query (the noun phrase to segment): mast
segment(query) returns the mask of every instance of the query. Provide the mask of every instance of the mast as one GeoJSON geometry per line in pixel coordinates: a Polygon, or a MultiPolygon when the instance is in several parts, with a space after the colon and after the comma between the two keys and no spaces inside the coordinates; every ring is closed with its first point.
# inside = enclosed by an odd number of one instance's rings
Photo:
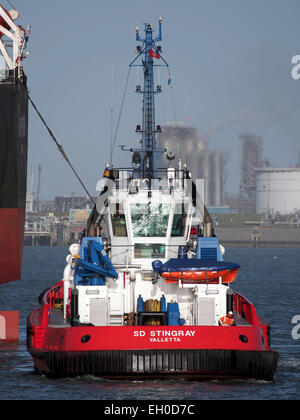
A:
{"type": "Polygon", "coordinates": [[[137,66],[142,67],[144,76],[144,85],[142,90],[140,85],[137,85],[136,92],[143,95],[142,124],[136,126],[136,133],[141,134],[142,138],[139,141],[142,147],[135,149],[129,149],[133,154],[132,161],[134,169],[134,178],[147,178],[151,186],[151,180],[158,177],[157,165],[158,157],[166,150],[156,148],[156,141],[155,134],[162,131],[160,125],[155,126],[155,104],[154,97],[156,93],[161,93],[161,87],[157,86],[154,90],[154,66],[169,66],[161,55],[161,47],[156,45],[157,42],[162,40],[162,20],[160,17],[159,22],[159,33],[157,37],[153,38],[153,30],[151,24],[145,23],[145,37],[141,38],[138,27],[136,30],[136,40],[142,43],[142,46],[137,46],[137,51],[138,55],[130,65],[130,67],[137,66]],[[140,56],[142,59],[142,64],[134,64],[140,56]],[[154,60],[162,60],[163,64],[154,64],[154,60]]]}

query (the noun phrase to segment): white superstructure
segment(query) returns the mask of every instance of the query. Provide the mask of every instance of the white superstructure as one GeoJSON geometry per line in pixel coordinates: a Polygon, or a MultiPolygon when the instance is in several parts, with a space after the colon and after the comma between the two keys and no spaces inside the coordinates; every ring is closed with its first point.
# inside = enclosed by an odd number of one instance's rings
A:
{"type": "MultiPolygon", "coordinates": [[[[102,216],[101,227],[101,238],[90,238],[93,241],[99,241],[104,248],[118,274],[117,280],[107,277],[103,284],[94,284],[74,281],[74,257],[79,253],[80,259],[86,256],[89,239],[85,237],[85,243],[81,246],[74,244],[70,249],[71,254],[64,274],[65,304],[65,318],[67,314],[66,305],[70,304],[69,288],[75,288],[78,292],[78,320],[82,323],[100,326],[129,325],[126,313],[133,317],[132,322],[139,326],[138,314],[147,310],[140,310],[139,305],[147,304],[161,308],[165,302],[165,313],[169,304],[175,304],[178,310],[177,324],[214,326],[218,324],[219,319],[228,312],[228,298],[233,290],[216,274],[218,281],[213,283],[206,281],[169,281],[156,272],[152,263],[158,260],[163,264],[172,259],[183,261],[193,258],[201,258],[198,237],[191,237],[191,229],[196,220],[203,227],[204,211],[202,200],[193,200],[183,171],[169,167],[165,181],[150,188],[146,180],[128,178],[117,179],[109,190],[109,195],[103,197],[104,208],[101,208],[101,194],[97,203],[99,212],[102,216]],[[186,254],[180,257],[180,247],[186,249],[186,254]]],[[[223,261],[221,249],[216,238],[202,238],[212,241],[216,260],[223,261]]],[[[164,310],[155,308],[159,312],[164,310]]]]}

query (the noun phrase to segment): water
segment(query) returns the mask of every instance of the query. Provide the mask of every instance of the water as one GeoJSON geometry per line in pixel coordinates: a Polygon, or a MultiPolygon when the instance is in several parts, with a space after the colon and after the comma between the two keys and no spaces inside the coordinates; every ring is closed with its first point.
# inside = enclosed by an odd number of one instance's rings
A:
{"type": "Polygon", "coordinates": [[[38,307],[37,298],[41,291],[60,280],[65,265],[66,247],[24,247],[23,280],[0,286],[0,310],[20,310],[20,344],[0,345],[0,399],[5,400],[17,399],[38,400],[72,399],[125,400],[131,399],[148,400],[255,399],[298,399],[300,395],[300,340],[292,339],[292,329],[296,326],[291,323],[293,317],[300,314],[300,266],[299,249],[227,249],[226,260],[240,263],[242,267],[234,288],[254,302],[258,314],[272,326],[271,336],[273,348],[279,351],[280,357],[278,369],[273,382],[257,381],[228,381],[224,383],[219,381],[191,382],[181,380],[155,381],[112,381],[90,377],[54,380],[34,374],[32,360],[26,349],[26,318],[33,308],[38,307]]]}

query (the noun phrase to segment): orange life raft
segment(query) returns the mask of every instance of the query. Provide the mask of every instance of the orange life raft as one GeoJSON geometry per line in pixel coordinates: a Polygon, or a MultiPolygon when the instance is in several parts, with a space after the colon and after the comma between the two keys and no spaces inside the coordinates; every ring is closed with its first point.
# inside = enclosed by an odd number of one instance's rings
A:
{"type": "Polygon", "coordinates": [[[240,266],[236,264],[228,262],[193,259],[187,259],[172,259],[161,266],[160,272],[161,276],[165,278],[168,283],[176,283],[180,280],[184,283],[205,283],[207,282],[216,284],[220,282],[225,283],[232,283],[235,279],[238,273],[240,266]]]}

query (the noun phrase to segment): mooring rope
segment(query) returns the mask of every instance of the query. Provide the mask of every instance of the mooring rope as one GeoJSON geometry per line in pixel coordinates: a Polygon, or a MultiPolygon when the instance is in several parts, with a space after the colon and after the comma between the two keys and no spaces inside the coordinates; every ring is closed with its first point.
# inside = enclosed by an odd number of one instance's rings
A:
{"type": "Polygon", "coordinates": [[[55,143],[58,149],[68,164],[88,196],[91,202],[95,205],[95,202],[93,198],[87,189],[83,182],[74,168],[64,150],[62,145],[58,142],[53,133],[47,124],[45,120],[39,111],[37,107],[33,101],[32,100],[27,90],[26,95],[28,99],[37,113],[43,123],[51,137],[55,143]]]}

